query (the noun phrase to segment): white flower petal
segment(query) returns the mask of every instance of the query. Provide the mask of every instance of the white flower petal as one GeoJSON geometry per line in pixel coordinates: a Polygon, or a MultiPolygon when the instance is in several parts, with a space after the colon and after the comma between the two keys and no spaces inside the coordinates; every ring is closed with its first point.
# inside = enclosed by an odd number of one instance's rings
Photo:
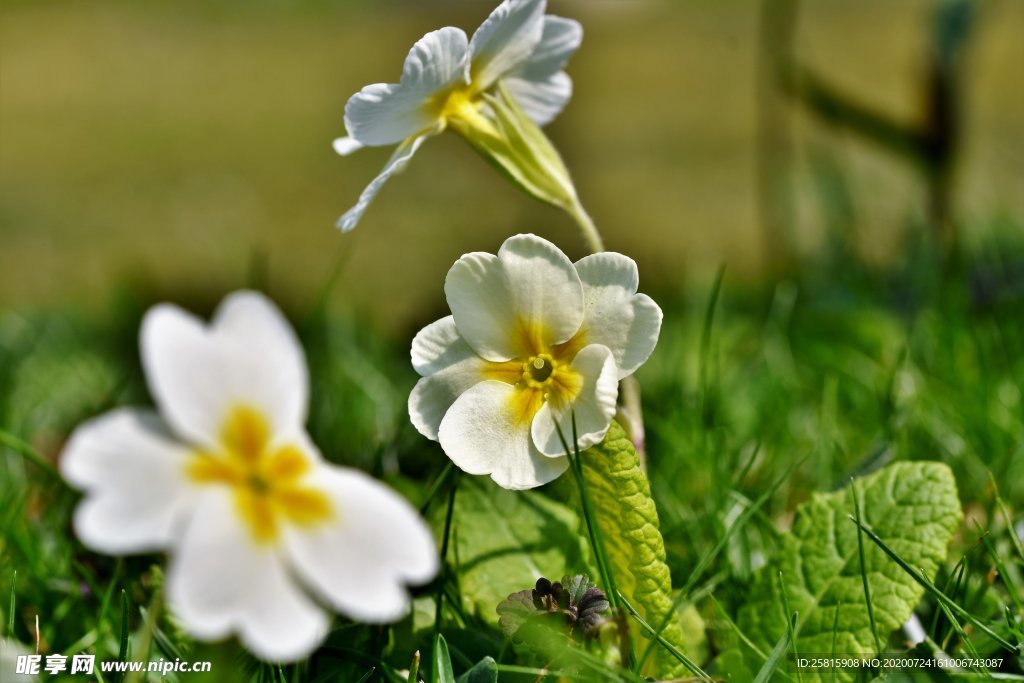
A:
{"type": "Polygon", "coordinates": [[[459,333],[480,356],[490,361],[502,361],[528,356],[537,351],[536,344],[549,346],[567,341],[578,331],[583,319],[582,286],[571,262],[554,244],[533,235],[518,235],[505,241],[496,256],[479,252],[465,255],[450,269],[445,281],[445,293],[459,333]]]}
{"type": "Polygon", "coordinates": [[[427,376],[445,369],[464,359],[467,354],[473,354],[472,350],[460,336],[454,320],[454,316],[449,315],[434,322],[421,329],[415,336],[411,345],[411,358],[414,369],[422,376],[427,376]]]}
{"type": "Polygon", "coordinates": [[[546,0],[505,0],[490,15],[473,35],[469,45],[470,61],[467,74],[477,91],[487,90],[495,82],[524,63],[542,39],[546,0]]]}
{"type": "Polygon", "coordinates": [[[432,109],[431,97],[465,77],[465,67],[467,60],[467,39],[464,32],[454,27],[446,27],[427,34],[412,47],[405,61],[400,83],[396,84],[379,83],[367,86],[350,98],[345,107],[345,126],[350,136],[363,145],[375,146],[394,144],[426,131],[437,124],[439,112],[432,109]]]}
{"type": "Polygon", "coordinates": [[[346,212],[337,222],[337,227],[343,232],[348,232],[354,229],[373,200],[390,177],[402,171],[424,141],[442,129],[436,128],[426,133],[415,137],[399,145],[376,178],[363,190],[355,206],[346,212]]]}
{"type": "Polygon", "coordinates": [[[540,126],[545,126],[559,115],[572,96],[572,80],[565,72],[558,72],[541,80],[528,80],[516,77],[505,78],[503,82],[509,93],[530,119],[540,126]]]}
{"type": "Polygon", "coordinates": [[[545,402],[534,419],[531,429],[533,441],[541,452],[550,457],[564,456],[565,451],[555,425],[556,418],[568,445],[572,448],[573,428],[573,415],[575,415],[578,448],[582,450],[602,441],[615,414],[618,384],[617,371],[612,353],[607,347],[597,344],[591,344],[577,353],[571,365],[583,377],[583,385],[580,392],[570,405],[563,410],[555,410],[550,402],[545,402]]]}
{"type": "Polygon", "coordinates": [[[228,340],[239,362],[229,361],[227,368],[231,377],[232,386],[242,400],[249,401],[265,411],[266,416],[272,421],[275,434],[304,433],[309,401],[309,382],[308,369],[302,346],[290,324],[278,308],[263,294],[252,291],[238,291],[225,298],[214,314],[211,325],[212,331],[217,338],[228,340]]]}
{"type": "Polygon", "coordinates": [[[512,304],[520,319],[541,326],[542,338],[545,344],[552,345],[567,341],[577,332],[583,320],[581,283],[574,267],[564,253],[549,241],[531,234],[522,234],[507,239],[497,253],[509,284],[512,304]]]}
{"type": "Polygon", "coordinates": [[[456,325],[460,334],[477,353],[488,360],[505,361],[517,356],[520,351],[515,341],[515,313],[510,296],[509,285],[497,255],[481,252],[473,252],[462,256],[449,270],[445,280],[444,291],[456,325]]]}
{"type": "Polygon", "coordinates": [[[601,344],[610,348],[617,364],[620,379],[632,374],[648,359],[658,340],[662,319],[662,310],[648,295],[637,294],[639,279],[637,267],[633,260],[621,254],[609,252],[586,256],[575,264],[583,283],[586,308],[583,330],[587,343],[601,344]]]}
{"type": "Polygon", "coordinates": [[[343,156],[347,156],[364,147],[364,145],[350,136],[346,136],[337,138],[332,142],[332,146],[336,153],[343,156]]]}
{"type": "Polygon", "coordinates": [[[452,316],[447,316],[422,329],[413,340],[411,356],[414,368],[423,376],[409,396],[408,407],[411,421],[421,434],[432,440],[437,440],[437,430],[444,415],[455,400],[466,390],[483,380],[482,371],[485,363],[459,335],[452,316]]]}
{"type": "Polygon", "coordinates": [[[338,522],[308,529],[289,529],[286,542],[292,567],[323,599],[343,614],[360,621],[377,623],[397,620],[408,611],[410,600],[405,583],[422,584],[432,579],[439,569],[438,554],[430,531],[414,508],[398,494],[360,471],[327,465],[310,475],[310,481],[329,496],[338,517],[338,522]]]}
{"type": "Polygon", "coordinates": [[[568,458],[547,458],[536,449],[528,425],[519,421],[510,408],[516,389],[511,385],[495,380],[487,380],[476,385],[461,395],[449,409],[440,425],[439,440],[446,453],[458,467],[471,474],[489,474],[496,483],[507,489],[526,489],[539,486],[555,479],[568,468],[568,458]]]}
{"type": "Polygon", "coordinates": [[[577,21],[547,14],[544,20],[541,40],[522,64],[509,75],[527,80],[543,81],[561,71],[582,42],[583,32],[581,25],[577,21]]]}
{"type": "Polygon", "coordinates": [[[75,511],[74,524],[77,536],[89,547],[110,554],[145,552],[166,548],[173,540],[176,528],[191,505],[190,489],[185,477],[185,465],[190,455],[185,447],[175,443],[158,417],[150,410],[121,408],[79,425],[61,454],[60,467],[63,476],[74,486],[87,494],[75,511]]]}
{"type": "Polygon", "coordinates": [[[292,577],[276,545],[256,545],[243,525],[228,491],[217,486],[202,495],[172,557],[167,576],[167,587],[170,609],[188,632],[201,640],[217,640],[237,632],[244,646],[261,659],[278,662],[293,661],[307,656],[325,637],[329,626],[326,614],[309,599],[292,577]]]}
{"type": "Polygon", "coordinates": [[[290,326],[275,306],[262,295],[252,292],[239,292],[228,297],[222,304],[209,327],[186,311],[169,304],[154,306],[145,316],[140,334],[142,357],[150,390],[162,416],[177,435],[193,444],[213,448],[217,447],[223,422],[234,406],[243,405],[258,409],[274,434],[300,432],[305,421],[308,397],[308,377],[302,350],[290,326]]]}

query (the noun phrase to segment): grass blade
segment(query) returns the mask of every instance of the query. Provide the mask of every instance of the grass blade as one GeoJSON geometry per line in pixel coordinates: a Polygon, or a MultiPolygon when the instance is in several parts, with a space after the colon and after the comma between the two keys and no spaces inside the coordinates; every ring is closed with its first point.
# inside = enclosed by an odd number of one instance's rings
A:
{"type": "Polygon", "coordinates": [[[658,633],[642,618],[634,607],[629,602],[625,596],[619,594],[620,601],[644,630],[654,638],[663,647],[668,651],[693,674],[704,680],[712,680],[708,674],[702,670],[699,666],[683,653],[666,640],[658,633]]]}
{"type": "Polygon", "coordinates": [[[431,677],[431,683],[455,683],[455,679],[450,657],[446,641],[442,634],[438,634],[434,642],[433,647],[431,677]]]}
{"type": "MultiPolygon", "coordinates": [[[[717,542],[699,561],[690,574],[686,582],[680,590],[673,603],[673,607],[660,622],[655,632],[659,637],[688,598],[690,592],[705,570],[725,547],[732,535],[746,524],[768,501],[788,478],[802,465],[807,458],[803,458],[792,466],[759,496],[755,502],[745,508],[717,542]]],[[[641,656],[635,670],[641,669],[653,650],[657,639],[653,639],[647,646],[641,656]]]]}
{"type": "Polygon", "coordinates": [[[994,477],[990,471],[989,476],[995,495],[995,501],[1001,512],[1013,545],[1021,560],[1024,561],[1024,545],[1018,535],[1013,523],[1012,517],[1005,503],[1000,494],[994,477]]]}
{"type": "Polygon", "coordinates": [[[867,526],[863,525],[853,516],[849,516],[850,520],[861,528],[868,537],[918,583],[934,596],[940,604],[976,626],[1009,652],[1017,652],[1016,648],[994,631],[980,619],[963,609],[940,590],[935,585],[907,563],[867,526]]]}
{"type": "MultiPolygon", "coordinates": [[[[791,611],[785,587],[781,570],[778,575],[780,588],[783,601],[783,606],[787,619],[787,629],[793,654],[795,660],[799,659],[795,627],[798,617],[798,613],[791,611]]],[[[798,667],[795,671],[798,683],[801,680],[801,674],[798,667]]]]}
{"type": "Polygon", "coordinates": [[[410,663],[408,679],[409,683],[419,683],[420,654],[420,650],[416,650],[410,663]]]}
{"type": "Polygon", "coordinates": [[[70,487],[53,464],[40,454],[26,442],[12,434],[4,430],[0,429],[0,444],[9,448],[22,456],[39,467],[66,487],[70,487]]]}
{"type": "Polygon", "coordinates": [[[790,646],[790,642],[791,636],[789,631],[786,631],[774,647],[760,670],[754,680],[754,683],[767,683],[772,677],[785,655],[787,650],[790,646]]]}
{"type": "Polygon", "coordinates": [[[876,625],[868,580],[865,565],[863,539],[863,534],[860,523],[862,519],[861,503],[855,479],[851,479],[851,495],[853,495],[856,518],[858,522],[858,554],[863,590],[871,631],[875,645],[875,655],[881,655],[881,646],[876,625]]]}
{"type": "MultiPolygon", "coordinates": [[[[118,661],[123,662],[127,661],[129,645],[129,600],[126,592],[123,588],[121,591],[121,624],[119,646],[118,661]]],[[[124,674],[119,678],[123,680],[124,674]]]]}
{"type": "Polygon", "coordinates": [[[16,597],[16,588],[17,572],[15,569],[12,580],[9,597],[8,617],[6,633],[7,637],[13,640],[15,639],[14,632],[15,617],[16,597]]]}

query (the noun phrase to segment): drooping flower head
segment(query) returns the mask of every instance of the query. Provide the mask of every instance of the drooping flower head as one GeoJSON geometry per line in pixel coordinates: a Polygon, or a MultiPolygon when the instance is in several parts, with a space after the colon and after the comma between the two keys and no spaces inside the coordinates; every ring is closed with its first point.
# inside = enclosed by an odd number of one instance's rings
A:
{"type": "Polygon", "coordinates": [[[378,83],[367,86],[350,98],[344,111],[348,136],[334,140],[334,149],[344,156],[364,146],[399,145],[380,174],[366,187],[355,206],[340,218],[338,225],[344,232],[353,229],[385,182],[405,166],[426,138],[449,128],[466,138],[477,150],[506,170],[515,183],[537,198],[562,206],[575,200],[575,192],[558,155],[536,127],[547,124],[559,114],[572,95],[572,82],[562,69],[582,41],[582,29],[576,21],[545,14],[546,0],[504,0],[469,39],[460,28],[447,27],[428,33],[415,44],[406,58],[399,84],[378,83]]]}
{"type": "Polygon", "coordinates": [[[166,583],[168,604],[180,623],[195,637],[211,641],[236,633],[247,648],[263,659],[288,662],[305,656],[327,635],[328,617],[319,602],[360,621],[392,621],[406,612],[410,600],[403,584],[425,582],[435,575],[439,562],[430,532],[413,508],[400,496],[363,473],[327,463],[307,435],[308,373],[301,347],[286,320],[264,296],[243,291],[227,297],[208,326],[178,307],[158,304],[145,315],[140,336],[143,365],[157,411],[122,407],[77,427],[59,462],[65,479],[86,493],[74,516],[74,528],[84,544],[103,553],[122,554],[167,550],[171,556],[166,583]]]}
{"type": "Polygon", "coordinates": [[[619,253],[607,252],[590,255],[573,264],[555,245],[534,235],[520,235],[507,239],[496,255],[482,252],[466,254],[449,269],[444,289],[452,314],[425,327],[413,338],[412,363],[422,377],[409,397],[410,420],[424,436],[437,441],[457,466],[472,474],[488,474],[497,484],[510,489],[533,488],[554,479],[567,469],[568,459],[557,428],[571,442],[574,416],[581,450],[602,441],[615,413],[618,381],[630,375],[647,360],[658,339],[662,316],[660,308],[646,295],[638,294],[638,273],[635,262],[619,253]]]}

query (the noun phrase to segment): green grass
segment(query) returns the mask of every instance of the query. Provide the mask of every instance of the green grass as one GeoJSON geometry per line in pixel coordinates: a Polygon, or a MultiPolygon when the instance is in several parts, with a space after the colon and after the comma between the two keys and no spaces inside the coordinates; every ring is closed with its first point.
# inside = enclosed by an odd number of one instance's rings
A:
{"type": "MultiPolygon", "coordinates": [[[[922,192],[907,169],[790,111],[800,159],[792,170],[794,261],[786,272],[758,278],[764,248],[754,178],[756,17],[748,3],[555,3],[554,10],[583,21],[587,39],[571,66],[577,94],[550,130],[608,244],[639,261],[643,285],[666,312],[660,344],[639,374],[647,431],[647,466],[686,642],[665,639],[667,620],[646,620],[617,588],[606,557],[591,557],[635,644],[616,667],[615,641],[538,653],[510,643],[470,596],[455,508],[468,481],[408,420],[405,401],[417,378],[409,362],[409,342],[418,327],[445,313],[442,276],[463,251],[492,248],[511,233],[531,229],[581,257],[581,242],[566,217],[518,195],[453,135],[436,140],[390,185],[353,236],[341,237],[330,227],[387,156],[382,149],[339,160],[330,150],[346,96],[367,82],[393,79],[411,41],[444,22],[472,27],[484,12],[472,2],[421,13],[410,4],[181,2],[172,8],[113,0],[87,0],[68,7],[48,0],[0,6],[3,144],[0,148],[0,291],[0,392],[0,636],[49,653],[95,652],[101,660],[155,658],[213,661],[213,673],[171,680],[250,683],[400,681],[411,667],[429,682],[497,672],[500,681],[578,680],[637,681],[644,664],[667,653],[696,676],[726,677],[741,651],[757,680],[808,680],[786,667],[801,638],[784,586],[777,606],[788,624],[767,642],[742,632],[738,613],[798,507],[816,491],[832,491],[893,461],[938,460],[952,467],[965,517],[936,576],[924,576],[863,524],[858,557],[881,550],[926,590],[916,610],[928,638],[914,652],[1004,657],[993,673],[1024,681],[1024,281],[1020,186],[1021,96],[1013,61],[1019,4],[986,5],[966,82],[964,147],[956,196],[963,242],[950,256],[933,249],[918,224],[922,192]],[[162,600],[162,556],[105,557],[85,549],[69,523],[78,497],[56,474],[61,447],[74,426],[115,406],[149,403],[137,351],[138,324],[149,305],[169,298],[205,316],[226,292],[242,287],[262,288],[284,307],[300,334],[312,372],[311,435],[327,459],[372,473],[400,491],[433,522],[447,567],[433,583],[416,589],[412,616],[390,627],[369,627],[341,618],[311,659],[284,667],[259,663],[234,642],[192,642],[162,600]]],[[[803,9],[798,50],[855,97],[911,121],[927,35],[923,3],[872,3],[821,2],[803,9]]],[[[541,521],[557,506],[564,544],[566,519],[593,520],[568,474],[522,503],[541,521]]],[[[878,649],[905,649],[901,635],[875,632],[878,649]]],[[[581,521],[577,536],[598,546],[604,532],[581,521]]],[[[872,624],[872,577],[859,571],[872,624]]],[[[854,497],[851,525],[869,516],[854,497]]]]}
{"type": "MultiPolygon", "coordinates": [[[[679,602],[695,603],[712,646],[692,665],[715,676],[717,654],[726,630],[713,605],[734,617],[753,574],[769,558],[793,508],[816,490],[834,490],[890,461],[930,459],[952,466],[970,523],[961,527],[946,564],[917,609],[932,641],[949,653],[995,653],[999,638],[1019,647],[1024,558],[1007,525],[1024,514],[1024,338],[1024,249],[1019,241],[1005,240],[945,264],[921,248],[900,269],[880,269],[827,253],[783,279],[761,285],[705,280],[673,292],[652,292],[665,311],[665,326],[656,353],[640,373],[648,432],[648,466],[675,585],[687,587],[679,602]],[[984,632],[993,623],[1004,623],[995,640],[984,632]]],[[[148,639],[152,656],[214,659],[214,680],[278,681],[321,680],[394,680],[419,647],[423,672],[430,675],[432,625],[424,631],[408,622],[386,630],[339,621],[327,642],[310,661],[278,669],[254,662],[235,644],[192,643],[154,601],[162,580],[159,556],[112,558],[89,552],[74,539],[68,522],[77,496],[53,476],[52,466],[69,431],[84,419],[117,405],[148,402],[136,352],[137,323],[153,297],[137,287],[108,297],[104,313],[94,316],[55,311],[6,312],[0,320],[0,413],[4,437],[0,450],[0,584],[13,607],[3,606],[4,637],[32,644],[38,614],[43,652],[92,651],[104,658],[137,657],[148,639]]],[[[385,336],[355,315],[337,315],[322,307],[289,311],[305,344],[314,379],[310,429],[327,458],[381,476],[430,513],[444,515],[452,484],[441,449],[419,436],[407,421],[404,402],[416,378],[407,360],[408,335],[385,336]]],[[[501,681],[532,680],[544,665],[508,645],[500,634],[461,607],[457,571],[417,592],[436,609],[456,676],[487,654],[498,660],[501,681]]],[[[610,680],[633,675],[588,658],[572,665],[610,680]]],[[[569,475],[541,491],[576,506],[569,475]]],[[[205,314],[222,293],[184,302],[205,314]]],[[[1021,674],[1020,660],[1008,655],[1000,672],[1021,674]]],[[[785,666],[774,651],[767,666],[782,677],[785,666]]],[[[899,648],[899,640],[879,632],[883,648],[899,648]]]]}

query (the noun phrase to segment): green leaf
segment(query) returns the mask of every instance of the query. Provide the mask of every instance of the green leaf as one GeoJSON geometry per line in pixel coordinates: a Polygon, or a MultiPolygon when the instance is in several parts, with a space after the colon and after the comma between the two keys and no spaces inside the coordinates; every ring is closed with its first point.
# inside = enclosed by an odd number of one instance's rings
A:
{"type": "MultiPolygon", "coordinates": [[[[453,531],[449,556],[458,574],[464,608],[491,624],[498,626],[497,606],[512,593],[532,585],[542,576],[559,576],[588,570],[587,544],[580,534],[580,519],[571,510],[537,492],[504,490],[487,479],[462,477],[453,515],[453,531]]],[[[443,525],[443,509],[439,505],[433,520],[437,529],[443,525]]]]}
{"type": "Polygon", "coordinates": [[[434,642],[432,656],[431,679],[431,683],[455,683],[455,679],[453,671],[449,652],[444,636],[439,634],[434,642]]]}
{"type": "Polygon", "coordinates": [[[498,673],[495,660],[492,657],[488,656],[482,659],[470,669],[464,673],[458,678],[456,683],[497,683],[498,673]]]}
{"type": "MultiPolygon", "coordinates": [[[[798,613],[796,647],[800,654],[833,652],[849,654],[873,654],[876,642],[865,600],[864,575],[867,579],[878,638],[884,643],[890,633],[906,621],[925,592],[921,586],[875,544],[863,543],[863,574],[858,549],[858,528],[849,518],[856,508],[849,487],[836,492],[816,495],[797,509],[791,532],[785,535],[773,561],[761,569],[738,616],[738,627],[766,653],[788,629],[781,591],[783,587],[791,609],[798,613]]],[[[954,477],[947,465],[931,462],[904,462],[894,464],[857,481],[864,522],[911,566],[920,568],[931,578],[946,557],[947,547],[962,518],[954,477]]],[[[837,672],[837,680],[850,680],[850,673],[837,672]]],[[[803,681],[818,680],[812,675],[803,675],[803,681]]],[[[830,680],[830,673],[820,675],[830,680]]]]}
{"type": "MultiPolygon", "coordinates": [[[[581,453],[585,482],[603,538],[616,586],[647,623],[658,625],[672,611],[671,582],[656,506],[651,496],[649,482],[640,468],[638,457],[632,443],[621,426],[613,422],[603,442],[581,453]]],[[[654,657],[649,660],[642,673],[660,678],[682,677],[688,673],[681,663],[665,649],[659,647],[654,657]]],[[[665,640],[684,652],[688,651],[678,619],[672,618],[661,635],[665,640]]]]}

